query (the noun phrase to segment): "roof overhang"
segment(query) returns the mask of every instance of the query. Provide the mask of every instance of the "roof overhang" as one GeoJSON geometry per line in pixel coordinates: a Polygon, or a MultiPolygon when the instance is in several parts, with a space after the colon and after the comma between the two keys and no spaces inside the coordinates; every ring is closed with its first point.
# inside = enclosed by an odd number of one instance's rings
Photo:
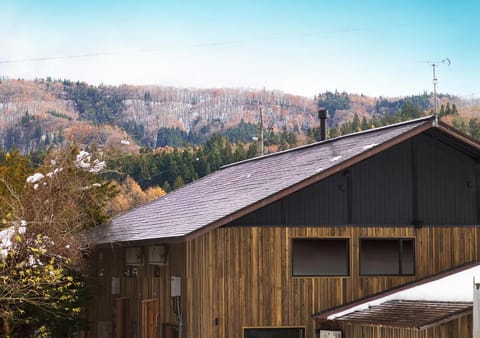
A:
{"type": "Polygon", "coordinates": [[[409,283],[366,297],[360,299],[346,304],[313,314],[313,316],[316,320],[323,321],[329,320],[329,317],[341,317],[343,314],[353,310],[353,309],[368,305],[368,304],[409,289],[419,286],[445,278],[479,266],[480,262],[476,261],[470,262],[425,278],[419,279],[409,283]]]}
{"type": "Polygon", "coordinates": [[[448,322],[470,315],[473,307],[471,302],[452,302],[424,301],[392,300],[381,304],[334,319],[333,322],[349,324],[350,325],[373,326],[404,328],[423,330],[441,325],[448,322]]]}

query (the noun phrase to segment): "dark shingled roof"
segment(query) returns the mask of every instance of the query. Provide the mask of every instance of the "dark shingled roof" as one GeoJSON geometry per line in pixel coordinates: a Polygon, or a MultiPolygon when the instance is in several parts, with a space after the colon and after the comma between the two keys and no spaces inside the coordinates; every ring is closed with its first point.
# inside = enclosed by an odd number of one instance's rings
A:
{"type": "Polygon", "coordinates": [[[209,175],[191,183],[156,200],[114,218],[107,224],[96,228],[92,237],[92,244],[102,244],[162,239],[183,237],[223,225],[231,221],[280,198],[282,194],[291,193],[302,188],[302,184],[309,184],[322,179],[346,167],[364,159],[415,135],[434,127],[435,120],[431,116],[402,123],[352,134],[297,148],[228,165],[209,175]]]}
{"type": "Polygon", "coordinates": [[[410,300],[392,300],[381,304],[369,307],[368,309],[353,312],[335,319],[338,321],[351,323],[349,324],[375,325],[393,327],[407,327],[423,329],[441,324],[472,313],[472,302],[446,302],[432,301],[410,300]]]}

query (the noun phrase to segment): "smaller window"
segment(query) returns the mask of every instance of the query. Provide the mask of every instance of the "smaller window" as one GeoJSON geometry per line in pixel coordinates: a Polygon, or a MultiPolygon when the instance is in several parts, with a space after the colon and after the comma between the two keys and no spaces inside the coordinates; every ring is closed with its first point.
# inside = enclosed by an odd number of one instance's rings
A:
{"type": "Polygon", "coordinates": [[[278,327],[280,328],[244,328],[244,338],[305,338],[305,328],[301,328],[293,327],[284,328],[278,327]]]}
{"type": "Polygon", "coordinates": [[[307,239],[292,239],[292,270],[293,276],[349,276],[349,240],[344,238],[309,238],[307,239]]]}
{"type": "Polygon", "coordinates": [[[415,271],[414,239],[360,239],[360,275],[413,275],[415,271]]]}

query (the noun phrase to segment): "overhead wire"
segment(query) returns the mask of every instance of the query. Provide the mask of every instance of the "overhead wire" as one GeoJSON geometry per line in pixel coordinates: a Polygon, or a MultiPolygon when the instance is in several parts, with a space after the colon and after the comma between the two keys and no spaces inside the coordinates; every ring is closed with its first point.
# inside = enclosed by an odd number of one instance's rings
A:
{"type": "Polygon", "coordinates": [[[97,52],[89,52],[76,54],[39,57],[17,58],[0,60],[0,64],[29,63],[61,60],[87,58],[109,56],[132,54],[155,53],[171,51],[184,49],[216,47],[221,46],[245,44],[250,43],[271,41],[278,40],[284,40],[293,38],[308,37],[323,35],[345,33],[350,33],[374,29],[371,27],[360,27],[356,28],[329,31],[323,32],[299,34],[287,36],[279,36],[261,37],[255,38],[234,40],[207,42],[175,47],[149,48],[128,50],[97,52]]]}

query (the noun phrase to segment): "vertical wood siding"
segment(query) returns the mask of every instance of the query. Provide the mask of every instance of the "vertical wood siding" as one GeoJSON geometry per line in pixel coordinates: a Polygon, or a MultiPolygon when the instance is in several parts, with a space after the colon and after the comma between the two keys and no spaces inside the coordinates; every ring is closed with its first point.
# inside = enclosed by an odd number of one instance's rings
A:
{"type": "Polygon", "coordinates": [[[315,324],[311,314],[348,302],[430,275],[479,259],[479,230],[474,227],[298,227],[291,228],[279,227],[229,227],[215,230],[187,243],[187,278],[188,310],[186,326],[189,337],[224,337],[241,338],[243,327],[278,326],[303,326],[307,328],[306,334],[308,338],[314,338],[315,324]],[[338,237],[350,238],[351,248],[350,268],[351,274],[347,277],[292,277],[291,266],[291,238],[338,237]],[[365,237],[407,237],[416,239],[416,276],[385,276],[359,277],[359,239],[365,237]]]}
{"type": "MultiPolygon", "coordinates": [[[[142,301],[152,299],[158,300],[159,308],[159,325],[163,323],[170,323],[174,321],[172,311],[170,291],[170,276],[182,276],[182,296],[186,293],[185,270],[185,244],[167,245],[169,261],[168,265],[158,267],[159,277],[154,277],[154,266],[146,264],[138,268],[138,273],[136,277],[125,277],[125,249],[121,247],[116,247],[98,250],[92,258],[93,264],[93,273],[96,277],[92,284],[94,292],[93,300],[88,310],[88,317],[91,324],[87,337],[97,337],[97,322],[111,322],[115,337],[116,328],[120,326],[116,322],[116,312],[115,299],[127,297],[129,301],[130,326],[131,331],[126,337],[141,337],[142,327],[141,323],[142,301]],[[120,277],[120,294],[112,295],[112,277],[120,277]],[[102,260],[97,259],[101,253],[102,260]],[[99,272],[103,272],[103,276],[99,276],[99,272]]],[[[186,301],[182,307],[186,314],[186,301]]],[[[146,246],[143,251],[146,256],[146,246]]],[[[129,327],[123,323],[122,327],[129,327]]],[[[183,301],[187,297],[182,297],[183,301]]]]}

